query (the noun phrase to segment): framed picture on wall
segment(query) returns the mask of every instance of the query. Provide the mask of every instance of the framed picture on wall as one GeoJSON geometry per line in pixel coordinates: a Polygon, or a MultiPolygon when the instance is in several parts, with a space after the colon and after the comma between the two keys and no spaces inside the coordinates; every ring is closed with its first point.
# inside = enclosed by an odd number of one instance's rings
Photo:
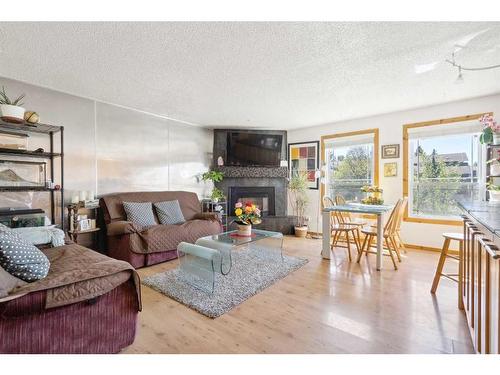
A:
{"type": "Polygon", "coordinates": [[[291,177],[299,173],[305,173],[307,176],[308,185],[309,189],[319,189],[319,178],[316,178],[316,172],[319,167],[319,141],[309,141],[311,142],[289,143],[288,146],[288,157],[289,173],[291,177]]]}
{"type": "Polygon", "coordinates": [[[399,158],[400,146],[399,144],[392,144],[388,145],[383,145],[381,146],[382,150],[382,157],[383,159],[392,158],[399,158]]]}
{"type": "Polygon", "coordinates": [[[396,177],[397,175],[397,163],[393,162],[391,163],[384,163],[384,177],[396,177]]]}

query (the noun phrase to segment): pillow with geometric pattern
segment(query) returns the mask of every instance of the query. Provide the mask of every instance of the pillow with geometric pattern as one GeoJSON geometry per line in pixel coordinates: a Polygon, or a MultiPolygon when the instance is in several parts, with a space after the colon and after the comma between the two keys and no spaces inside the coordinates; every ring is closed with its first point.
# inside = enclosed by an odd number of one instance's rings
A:
{"type": "Polygon", "coordinates": [[[33,282],[44,278],[47,276],[50,266],[50,262],[43,252],[33,245],[23,240],[16,234],[12,231],[4,230],[0,230],[0,265],[5,271],[18,278],[27,282],[33,282]]]}
{"type": "Polygon", "coordinates": [[[155,219],[151,202],[123,202],[123,206],[127,216],[127,220],[142,227],[149,227],[157,225],[156,219],[155,219]]]}
{"type": "Polygon", "coordinates": [[[159,202],[153,203],[158,217],[161,224],[168,224],[173,225],[185,223],[185,219],[181,210],[180,205],[178,199],[173,201],[169,201],[159,202]]]}

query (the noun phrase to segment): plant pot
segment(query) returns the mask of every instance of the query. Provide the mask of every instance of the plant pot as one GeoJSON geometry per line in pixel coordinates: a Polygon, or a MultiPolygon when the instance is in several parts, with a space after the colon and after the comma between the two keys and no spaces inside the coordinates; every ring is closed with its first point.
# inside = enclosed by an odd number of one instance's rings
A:
{"type": "Polygon", "coordinates": [[[493,133],[493,144],[498,145],[500,144],[500,133],[493,133]]]}
{"type": "Polygon", "coordinates": [[[491,163],[490,168],[490,175],[493,176],[500,176],[500,162],[499,164],[496,160],[495,162],[491,163]]]}
{"type": "Polygon", "coordinates": [[[500,202],[500,191],[489,190],[489,195],[490,199],[488,199],[492,202],[500,202]]]}
{"type": "Polygon", "coordinates": [[[11,105],[3,104],[1,104],[0,107],[1,114],[1,118],[3,121],[15,123],[24,123],[24,116],[25,110],[23,107],[11,105]]]}
{"type": "Polygon", "coordinates": [[[490,177],[490,183],[493,185],[500,186],[500,177],[490,177]]]}
{"type": "Polygon", "coordinates": [[[295,236],[298,237],[303,238],[307,236],[308,228],[307,226],[295,226],[294,229],[295,236]]]}
{"type": "Polygon", "coordinates": [[[252,233],[251,231],[252,229],[252,225],[248,224],[248,225],[237,224],[237,233],[239,236],[250,237],[252,233]]]}

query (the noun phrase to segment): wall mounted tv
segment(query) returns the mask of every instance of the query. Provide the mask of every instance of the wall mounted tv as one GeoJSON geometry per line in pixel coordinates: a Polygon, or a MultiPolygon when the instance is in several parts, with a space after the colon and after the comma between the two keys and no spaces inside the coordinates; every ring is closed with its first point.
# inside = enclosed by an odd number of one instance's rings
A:
{"type": "Polygon", "coordinates": [[[273,167],[280,166],[283,136],[278,134],[255,133],[239,132],[227,132],[227,159],[226,164],[232,166],[260,166],[273,167]]]}

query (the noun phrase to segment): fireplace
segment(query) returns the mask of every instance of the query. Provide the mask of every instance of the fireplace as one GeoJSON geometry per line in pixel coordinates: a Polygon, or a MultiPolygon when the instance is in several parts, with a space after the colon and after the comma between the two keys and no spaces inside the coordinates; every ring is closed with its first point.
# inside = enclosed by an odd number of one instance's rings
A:
{"type": "Polygon", "coordinates": [[[238,202],[244,203],[250,201],[260,208],[263,216],[275,216],[275,187],[238,187],[234,186],[229,188],[229,194],[230,210],[233,210],[235,204],[238,202]]]}

